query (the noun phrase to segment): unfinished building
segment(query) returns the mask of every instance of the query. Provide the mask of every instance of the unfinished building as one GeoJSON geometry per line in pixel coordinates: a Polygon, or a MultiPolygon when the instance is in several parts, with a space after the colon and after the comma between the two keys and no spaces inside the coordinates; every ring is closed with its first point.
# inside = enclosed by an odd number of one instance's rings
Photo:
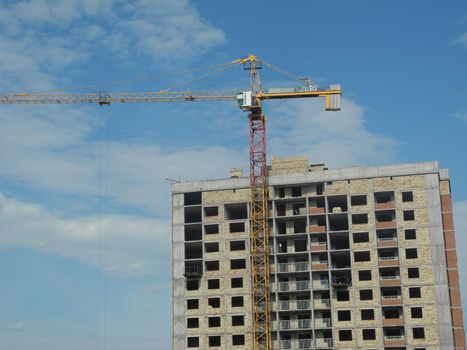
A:
{"type": "MultiPolygon", "coordinates": [[[[269,174],[270,279],[273,349],[384,349],[403,350],[466,349],[463,325],[449,179],[447,170],[439,168],[437,162],[407,164],[377,167],[354,167],[328,171],[323,165],[308,166],[307,158],[273,159],[269,174]]],[[[172,188],[173,322],[172,349],[252,349],[252,300],[249,244],[248,181],[237,168],[228,179],[175,183],[172,188]]]]}

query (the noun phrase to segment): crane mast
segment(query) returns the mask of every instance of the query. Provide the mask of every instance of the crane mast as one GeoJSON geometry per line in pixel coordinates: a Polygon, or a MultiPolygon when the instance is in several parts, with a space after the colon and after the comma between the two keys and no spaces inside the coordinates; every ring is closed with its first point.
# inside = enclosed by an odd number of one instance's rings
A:
{"type": "Polygon", "coordinates": [[[340,85],[332,85],[327,89],[321,89],[311,84],[309,79],[300,79],[307,83],[306,87],[263,90],[258,70],[262,68],[263,63],[270,67],[273,67],[252,54],[244,58],[229,62],[228,65],[243,64],[245,70],[250,71],[250,89],[246,91],[240,90],[196,92],[190,91],[173,92],[166,90],[154,92],[87,93],[82,94],[57,92],[51,93],[19,93],[0,96],[0,104],[66,104],[93,103],[103,105],[109,105],[113,103],[177,102],[202,101],[237,101],[241,109],[248,112],[249,132],[249,164],[250,168],[249,181],[249,221],[251,241],[250,247],[252,280],[253,328],[253,350],[272,350],[270,287],[269,241],[269,213],[268,204],[269,192],[266,145],[266,119],[262,110],[262,101],[272,99],[319,97],[325,97],[325,110],[330,111],[340,111],[340,102],[341,90],[340,85]]]}

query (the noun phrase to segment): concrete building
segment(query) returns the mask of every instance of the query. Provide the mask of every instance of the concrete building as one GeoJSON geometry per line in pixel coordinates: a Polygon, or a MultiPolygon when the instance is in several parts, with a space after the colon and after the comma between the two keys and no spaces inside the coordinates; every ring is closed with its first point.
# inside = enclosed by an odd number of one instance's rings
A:
{"type": "MultiPolygon", "coordinates": [[[[306,158],[273,159],[270,170],[270,257],[273,343],[274,349],[415,349],[466,349],[459,286],[449,178],[447,170],[439,168],[437,162],[406,164],[377,167],[352,167],[328,171],[323,165],[309,166],[306,158]]],[[[172,186],[173,229],[173,349],[252,349],[252,331],[248,215],[248,179],[237,169],[229,179],[177,183],[172,186]]]]}

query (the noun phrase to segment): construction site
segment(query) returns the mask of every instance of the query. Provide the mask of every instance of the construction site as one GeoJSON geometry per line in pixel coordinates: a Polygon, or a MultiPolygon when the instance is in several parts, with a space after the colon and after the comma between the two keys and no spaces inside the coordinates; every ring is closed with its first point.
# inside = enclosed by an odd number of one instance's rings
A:
{"type": "Polygon", "coordinates": [[[273,158],[269,166],[267,159],[266,119],[262,105],[270,99],[324,98],[324,110],[331,112],[340,110],[341,87],[338,83],[322,89],[308,79],[298,78],[305,85],[293,88],[263,88],[260,73],[263,66],[283,72],[252,54],[222,66],[242,66],[249,74],[249,89],[226,92],[160,91],[156,92],[88,94],[48,93],[38,94],[22,93],[0,97],[2,104],[61,104],[92,103],[104,106],[116,103],[216,101],[236,101],[241,109],[248,113],[249,137],[249,168],[246,176],[242,168],[233,168],[226,179],[173,182],[172,187],[172,345],[173,350],[192,349],[317,349],[466,350],[453,222],[450,179],[447,171],[434,162],[328,169],[325,164],[309,164],[308,157],[273,158]]]}

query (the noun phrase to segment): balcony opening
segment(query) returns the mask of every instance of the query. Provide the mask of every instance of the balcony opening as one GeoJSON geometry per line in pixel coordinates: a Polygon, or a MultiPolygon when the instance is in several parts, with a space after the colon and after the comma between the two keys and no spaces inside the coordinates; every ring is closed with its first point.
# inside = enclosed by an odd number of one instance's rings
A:
{"type": "Polygon", "coordinates": [[[328,204],[329,212],[332,213],[344,213],[348,211],[347,204],[347,196],[330,196],[326,199],[328,200],[328,204]]]}
{"type": "Polygon", "coordinates": [[[397,238],[397,233],[396,229],[390,229],[388,230],[377,230],[377,235],[378,241],[385,241],[396,240],[397,238]]]}
{"type": "Polygon", "coordinates": [[[353,243],[365,243],[369,242],[369,232],[357,232],[353,233],[353,243]]]}
{"type": "Polygon", "coordinates": [[[292,209],[293,215],[306,215],[306,204],[304,203],[295,203],[292,205],[292,209]]]}
{"type": "Polygon", "coordinates": [[[397,259],[398,257],[398,250],[397,248],[394,248],[390,249],[381,249],[378,251],[378,255],[380,260],[390,260],[397,259]]]}
{"type": "Polygon", "coordinates": [[[302,220],[298,221],[294,221],[293,225],[294,227],[294,233],[297,234],[306,233],[306,220],[302,220]]]}
{"type": "Polygon", "coordinates": [[[205,207],[204,210],[205,217],[217,217],[219,215],[218,212],[218,206],[213,206],[209,207],[205,207]]]}
{"type": "Polygon", "coordinates": [[[380,268],[379,274],[380,274],[381,279],[399,279],[400,277],[399,268],[380,268]]]}
{"type": "Polygon", "coordinates": [[[185,243],[185,259],[197,259],[202,258],[203,253],[202,244],[203,243],[185,243]]]}
{"type": "Polygon", "coordinates": [[[350,268],[351,265],[350,252],[346,251],[342,252],[331,252],[331,261],[332,267],[333,269],[337,269],[350,268]]]}
{"type": "Polygon", "coordinates": [[[347,288],[351,286],[352,285],[351,280],[351,276],[350,271],[345,271],[347,272],[332,272],[331,275],[332,287],[335,288],[347,288]]]}
{"type": "Polygon", "coordinates": [[[210,243],[205,243],[205,252],[208,253],[212,253],[219,252],[219,243],[217,242],[214,242],[210,243]]]}
{"type": "Polygon", "coordinates": [[[185,207],[184,210],[184,218],[185,218],[184,222],[187,223],[198,223],[202,221],[202,210],[201,206],[197,206],[195,207],[185,207]]]}
{"type": "Polygon", "coordinates": [[[185,241],[193,241],[202,240],[202,226],[201,224],[197,224],[195,225],[185,225],[184,230],[184,237],[185,241]]]}
{"type": "Polygon", "coordinates": [[[295,252],[303,252],[307,251],[307,240],[305,239],[303,240],[295,240],[294,243],[295,252]]]}
{"type": "Polygon", "coordinates": [[[245,232],[245,223],[243,222],[239,222],[241,223],[230,223],[229,226],[229,232],[232,233],[241,233],[245,232]]]}
{"type": "Polygon", "coordinates": [[[285,216],[286,214],[286,205],[284,204],[276,204],[276,215],[279,216],[285,216]]]}
{"type": "Polygon", "coordinates": [[[189,193],[185,193],[184,196],[184,204],[185,206],[194,205],[200,205],[202,202],[202,197],[201,192],[193,192],[189,193]]]}
{"type": "Polygon", "coordinates": [[[330,235],[330,238],[331,250],[345,250],[350,248],[349,235],[346,231],[342,233],[334,233],[330,235]]]}
{"type": "Polygon", "coordinates": [[[355,196],[351,196],[351,205],[354,206],[362,206],[367,205],[367,196],[365,195],[353,195],[355,196]]]}
{"type": "Polygon", "coordinates": [[[330,231],[343,231],[348,230],[349,226],[348,222],[348,218],[347,214],[337,214],[333,215],[329,215],[329,225],[330,231]]]}
{"type": "Polygon", "coordinates": [[[316,197],[314,198],[310,198],[309,201],[310,211],[312,214],[315,213],[325,213],[325,201],[324,197],[316,197]]]}
{"type": "Polygon", "coordinates": [[[205,233],[206,235],[219,234],[219,225],[217,224],[212,224],[208,225],[205,225],[204,227],[205,233]]]}
{"type": "Polygon", "coordinates": [[[186,290],[189,291],[199,290],[199,280],[186,280],[186,290]]]}
{"type": "Polygon", "coordinates": [[[310,227],[311,232],[325,232],[326,228],[326,219],[325,215],[319,215],[317,216],[312,216],[310,217],[310,221],[311,229],[310,227]]]}
{"type": "Polygon", "coordinates": [[[302,188],[300,187],[292,187],[291,190],[291,196],[294,197],[301,197],[302,195],[302,188]]]}
{"type": "Polygon", "coordinates": [[[349,301],[350,299],[350,294],[348,290],[339,290],[335,292],[336,294],[336,300],[340,302],[349,301]]]}
{"type": "Polygon", "coordinates": [[[381,222],[390,222],[395,221],[395,211],[391,210],[392,211],[381,211],[375,212],[376,220],[378,223],[381,222]]]}
{"type": "Polygon", "coordinates": [[[191,310],[195,309],[199,309],[199,299],[187,299],[187,309],[191,310]]]}
{"type": "Polygon", "coordinates": [[[284,222],[277,222],[276,224],[277,234],[282,235],[286,234],[287,230],[286,227],[286,223],[284,222]]]}
{"type": "Polygon", "coordinates": [[[224,208],[225,208],[225,219],[228,220],[238,220],[247,219],[248,217],[248,213],[247,204],[245,203],[238,203],[234,204],[226,204],[224,208]]]}
{"type": "Polygon", "coordinates": [[[214,297],[212,298],[208,298],[208,306],[212,307],[213,308],[220,308],[220,298],[218,297],[214,297]]]}
{"type": "Polygon", "coordinates": [[[288,251],[287,241],[279,241],[278,244],[278,253],[287,253],[288,251]]]}
{"type": "Polygon", "coordinates": [[[402,314],[402,310],[398,308],[383,308],[383,318],[386,319],[398,319],[400,318],[402,314]]]}
{"type": "Polygon", "coordinates": [[[381,293],[382,299],[397,299],[401,297],[401,291],[400,287],[396,287],[398,288],[381,288],[381,293]]]}
{"type": "Polygon", "coordinates": [[[352,224],[355,225],[364,224],[368,224],[368,214],[354,214],[351,216],[352,220],[352,224]]]}
{"type": "Polygon", "coordinates": [[[397,339],[401,339],[403,335],[403,328],[397,327],[385,327],[384,330],[384,336],[387,338],[397,339]]]}
{"type": "Polygon", "coordinates": [[[280,198],[285,198],[285,188],[277,188],[277,196],[280,198]]]}

